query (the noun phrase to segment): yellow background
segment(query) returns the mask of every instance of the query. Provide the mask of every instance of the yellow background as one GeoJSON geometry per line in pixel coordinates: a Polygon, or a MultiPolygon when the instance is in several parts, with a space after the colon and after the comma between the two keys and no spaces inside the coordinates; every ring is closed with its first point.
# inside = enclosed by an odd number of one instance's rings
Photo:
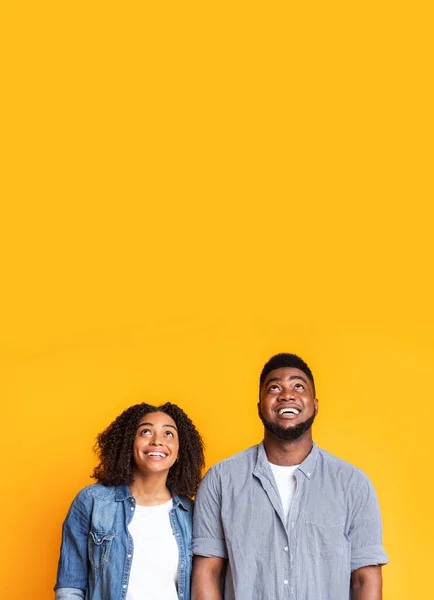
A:
{"type": "Polygon", "coordinates": [[[434,329],[432,281],[433,120],[432,65],[432,15],[429,2],[92,2],[4,1],[1,8],[2,155],[0,376],[2,404],[0,435],[2,469],[0,562],[2,599],[52,599],[62,520],[76,490],[91,482],[93,438],[124,408],[139,401],[179,403],[196,422],[206,440],[208,465],[262,439],[256,412],[257,381],[262,364],[276,351],[296,351],[308,361],[316,376],[320,410],[314,437],[321,446],[365,469],[377,488],[384,520],[384,541],[392,563],[384,569],[385,600],[418,600],[430,596],[434,553],[432,448],[434,329]]]}

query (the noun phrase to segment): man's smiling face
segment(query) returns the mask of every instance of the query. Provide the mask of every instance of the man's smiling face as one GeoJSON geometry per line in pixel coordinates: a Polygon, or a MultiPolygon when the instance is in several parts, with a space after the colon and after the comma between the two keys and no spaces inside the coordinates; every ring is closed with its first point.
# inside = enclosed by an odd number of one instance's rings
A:
{"type": "Polygon", "coordinates": [[[261,389],[258,407],[259,415],[266,429],[281,439],[290,440],[296,439],[311,427],[318,410],[318,402],[314,395],[312,383],[303,371],[296,368],[283,367],[272,371],[266,377],[261,389]]]}

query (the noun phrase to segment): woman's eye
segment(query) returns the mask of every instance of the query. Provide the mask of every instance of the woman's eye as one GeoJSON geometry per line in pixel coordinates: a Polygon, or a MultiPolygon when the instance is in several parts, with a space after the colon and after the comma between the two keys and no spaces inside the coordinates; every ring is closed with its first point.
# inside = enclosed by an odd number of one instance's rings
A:
{"type": "Polygon", "coordinates": [[[149,429],[144,429],[140,431],[140,435],[145,435],[151,432],[150,431],[149,429]]]}
{"type": "Polygon", "coordinates": [[[173,432],[169,431],[167,431],[166,434],[166,436],[173,437],[174,437],[174,436],[173,432]]]}

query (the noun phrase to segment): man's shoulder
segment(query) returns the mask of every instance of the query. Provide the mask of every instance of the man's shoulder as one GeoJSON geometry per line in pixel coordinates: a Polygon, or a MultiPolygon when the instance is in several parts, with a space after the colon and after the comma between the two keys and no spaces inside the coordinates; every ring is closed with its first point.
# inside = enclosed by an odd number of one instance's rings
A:
{"type": "Polygon", "coordinates": [[[259,444],[257,444],[239,452],[231,456],[216,463],[210,467],[209,472],[220,473],[225,473],[233,471],[238,471],[241,465],[255,465],[257,458],[259,444]]]}
{"type": "Polygon", "coordinates": [[[364,482],[370,482],[369,477],[359,467],[321,448],[317,447],[320,460],[324,469],[328,471],[332,477],[341,477],[358,485],[360,485],[364,482]]]}
{"type": "Polygon", "coordinates": [[[363,473],[360,468],[353,464],[341,458],[322,448],[318,447],[317,448],[320,456],[322,460],[332,468],[341,469],[363,473]]]}

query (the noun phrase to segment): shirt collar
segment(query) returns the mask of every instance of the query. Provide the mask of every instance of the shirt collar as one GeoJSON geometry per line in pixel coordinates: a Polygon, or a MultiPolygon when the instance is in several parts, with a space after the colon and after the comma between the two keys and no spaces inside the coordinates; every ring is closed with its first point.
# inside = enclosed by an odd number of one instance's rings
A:
{"type": "MultiPolygon", "coordinates": [[[[319,453],[318,447],[316,445],[314,441],[313,443],[311,451],[305,459],[299,466],[298,468],[309,480],[311,477],[315,469],[319,453]]],[[[268,460],[264,446],[264,442],[261,442],[258,447],[258,452],[256,465],[255,469],[259,468],[263,471],[265,470],[265,466],[268,462],[268,460]]]]}
{"type": "Polygon", "coordinates": [[[312,450],[305,459],[299,466],[298,468],[309,480],[314,472],[319,454],[318,448],[313,441],[312,450]]]}
{"type": "MultiPolygon", "coordinates": [[[[128,499],[133,499],[133,496],[128,486],[126,485],[120,485],[116,487],[116,495],[115,497],[116,501],[124,501],[128,499]]],[[[184,510],[188,510],[188,501],[185,497],[172,494],[173,508],[178,508],[176,507],[181,506],[184,510]]],[[[167,488],[171,489],[170,483],[167,488]]]]}

